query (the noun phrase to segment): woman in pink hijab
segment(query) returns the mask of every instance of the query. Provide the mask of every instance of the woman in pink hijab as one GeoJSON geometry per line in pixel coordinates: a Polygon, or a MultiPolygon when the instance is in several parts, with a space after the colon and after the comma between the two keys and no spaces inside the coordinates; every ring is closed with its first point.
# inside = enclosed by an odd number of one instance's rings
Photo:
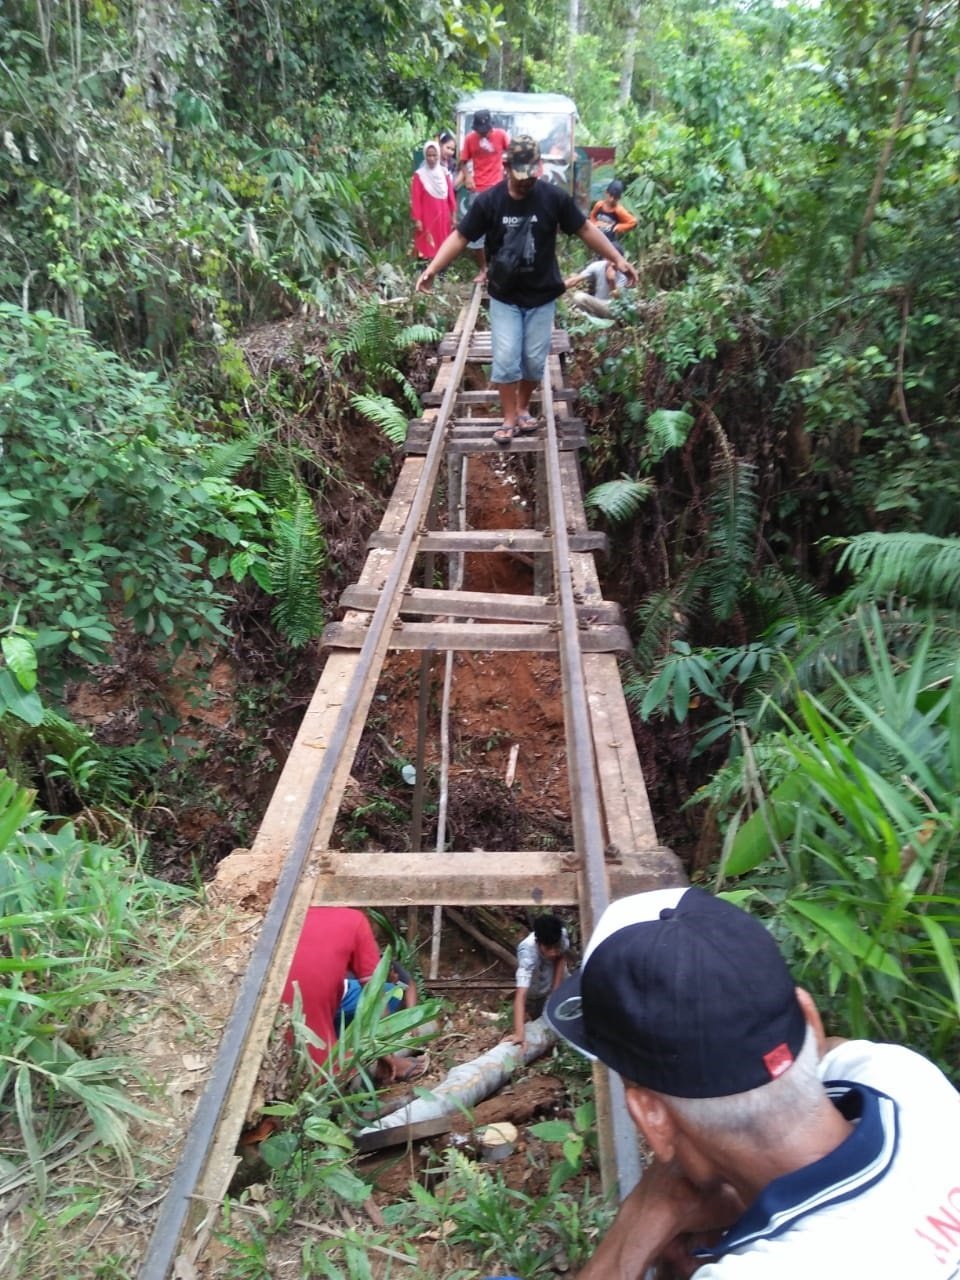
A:
{"type": "Polygon", "coordinates": [[[441,164],[439,144],[433,139],[423,144],[423,161],[411,178],[411,215],[415,230],[414,245],[416,258],[428,261],[432,259],[440,245],[452,231],[455,209],[455,199],[452,182],[446,168],[441,164]]]}

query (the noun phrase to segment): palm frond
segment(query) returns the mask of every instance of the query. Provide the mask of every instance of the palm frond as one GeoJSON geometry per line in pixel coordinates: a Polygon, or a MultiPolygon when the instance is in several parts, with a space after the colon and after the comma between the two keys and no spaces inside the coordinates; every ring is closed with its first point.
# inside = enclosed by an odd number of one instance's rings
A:
{"type": "Polygon", "coordinates": [[[766,631],[772,629],[782,630],[785,625],[793,624],[800,633],[820,624],[830,610],[830,603],[811,583],[794,574],[786,572],[777,564],[769,564],[747,584],[747,589],[759,615],[757,619],[759,629],[766,631]]]}
{"type": "Polygon", "coordinates": [[[960,609],[960,538],[934,536],[916,532],[867,532],[851,538],[843,551],[837,568],[848,569],[858,581],[847,597],[850,604],[894,594],[949,609],[960,609]]]}
{"type": "Polygon", "coordinates": [[[407,432],[407,418],[402,409],[387,396],[355,393],[350,396],[351,405],[363,416],[378,426],[392,443],[399,445],[405,441],[407,432]]]}
{"type": "Polygon", "coordinates": [[[644,502],[651,496],[655,489],[653,481],[634,479],[622,474],[619,478],[602,483],[591,489],[585,496],[584,503],[586,509],[596,511],[614,523],[622,522],[630,519],[637,514],[644,502]]]}
{"type": "Polygon", "coordinates": [[[667,587],[649,596],[637,611],[636,618],[640,628],[640,633],[634,648],[634,658],[642,677],[642,683],[638,688],[640,702],[645,691],[647,679],[658,657],[667,650],[674,639],[682,638],[686,634],[689,618],[703,589],[698,572],[694,571],[679,578],[667,587]]]}
{"type": "Polygon", "coordinates": [[[860,692],[871,677],[867,650],[868,642],[883,646],[897,664],[909,664],[921,639],[929,632],[930,639],[925,659],[925,677],[932,682],[950,677],[960,645],[960,618],[931,617],[929,612],[902,608],[895,612],[871,608],[865,627],[862,611],[826,617],[814,632],[802,635],[789,653],[746,697],[744,713],[754,728],[777,724],[778,710],[793,707],[799,689],[818,695],[826,704],[843,715],[843,696],[838,675],[860,692]]]}

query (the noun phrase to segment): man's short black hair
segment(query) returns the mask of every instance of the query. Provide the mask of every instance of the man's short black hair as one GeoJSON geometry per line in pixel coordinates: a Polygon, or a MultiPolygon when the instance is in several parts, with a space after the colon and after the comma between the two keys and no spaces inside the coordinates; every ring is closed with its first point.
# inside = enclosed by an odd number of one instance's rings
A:
{"type": "Polygon", "coordinates": [[[535,919],[533,929],[537,942],[545,946],[556,946],[561,942],[563,929],[562,921],[553,914],[544,914],[535,919]]]}

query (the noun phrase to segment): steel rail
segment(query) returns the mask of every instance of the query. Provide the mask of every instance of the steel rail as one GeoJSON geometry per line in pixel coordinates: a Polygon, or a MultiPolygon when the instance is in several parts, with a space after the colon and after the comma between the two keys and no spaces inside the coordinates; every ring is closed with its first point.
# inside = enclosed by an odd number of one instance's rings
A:
{"type": "Polygon", "coordinates": [[[310,855],[319,817],[327,804],[339,759],[346,748],[355,716],[366,713],[373,695],[369,673],[379,671],[402,600],[401,592],[408,580],[444,452],[444,439],[463,375],[483,292],[475,285],[453,365],[410,511],[378,604],[316,776],[312,784],[247,969],[222,1038],[210,1078],[193,1117],[179,1161],[157,1218],[138,1280],[167,1280],[180,1249],[189,1214],[231,1089],[246,1048],[249,1031],[257,1015],[268,974],[310,855]]]}
{"type": "MultiPolygon", "coordinates": [[[[565,713],[564,718],[575,852],[582,858],[581,881],[588,900],[579,904],[586,937],[609,902],[604,852],[605,848],[600,799],[594,764],[595,756],[578,629],[578,619],[574,593],[551,375],[548,367],[543,380],[541,403],[546,421],[545,469],[547,478],[549,516],[554,545],[555,583],[559,601],[561,629],[559,651],[565,713]]],[[[598,1095],[598,1126],[600,1130],[602,1171],[606,1189],[610,1191],[614,1171],[608,1168],[612,1158],[615,1169],[616,1190],[623,1199],[640,1179],[640,1155],[635,1129],[627,1110],[622,1081],[617,1074],[600,1067],[594,1074],[598,1095]]]]}

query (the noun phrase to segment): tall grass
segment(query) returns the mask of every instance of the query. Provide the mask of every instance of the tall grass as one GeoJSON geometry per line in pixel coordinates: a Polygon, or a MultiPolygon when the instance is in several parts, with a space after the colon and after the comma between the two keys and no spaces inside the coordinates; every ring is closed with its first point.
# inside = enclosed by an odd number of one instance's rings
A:
{"type": "Polygon", "coordinates": [[[97,1139],[113,1148],[126,1162],[129,1158],[129,1120],[149,1118],[119,1078],[134,1069],[131,1063],[111,1056],[97,1056],[93,1026],[108,1001],[119,993],[150,986],[149,941],[155,923],[187,893],[143,874],[140,848],[134,836],[122,847],[87,840],[71,822],[56,823],[32,807],[36,796],[0,771],[0,1120],[14,1119],[22,1142],[22,1158],[0,1158],[0,1191],[29,1177],[45,1192],[48,1156],[63,1147],[66,1135],[92,1129],[97,1139]]]}

